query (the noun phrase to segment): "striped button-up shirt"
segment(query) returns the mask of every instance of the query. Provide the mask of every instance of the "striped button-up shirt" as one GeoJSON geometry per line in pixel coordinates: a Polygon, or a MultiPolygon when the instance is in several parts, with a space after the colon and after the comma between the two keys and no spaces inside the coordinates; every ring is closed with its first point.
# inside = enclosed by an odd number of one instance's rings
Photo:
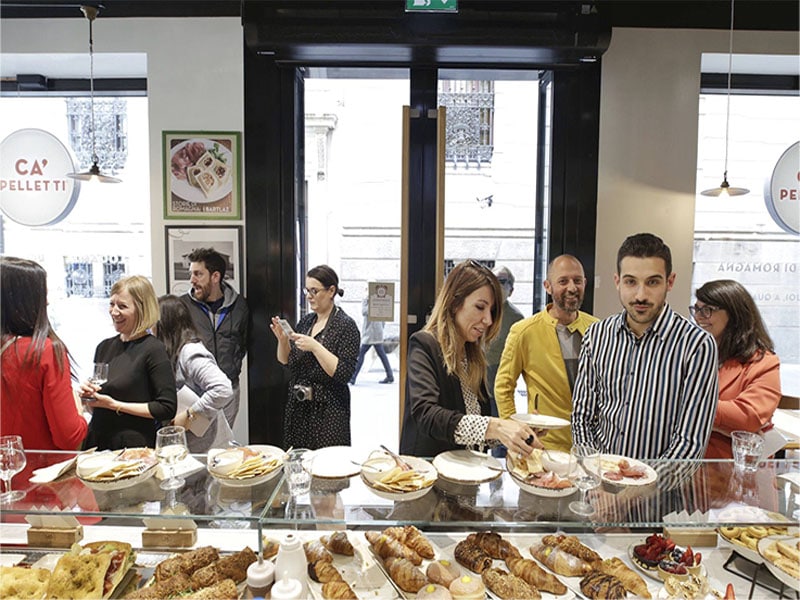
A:
{"type": "Polygon", "coordinates": [[[603,452],[639,459],[657,458],[702,459],[710,435],[718,401],[718,369],[716,344],[713,337],[666,306],[641,338],[637,338],[627,325],[625,311],[594,324],[588,330],[582,342],[578,373],[573,395],[572,434],[574,442],[593,445],[603,452]]]}

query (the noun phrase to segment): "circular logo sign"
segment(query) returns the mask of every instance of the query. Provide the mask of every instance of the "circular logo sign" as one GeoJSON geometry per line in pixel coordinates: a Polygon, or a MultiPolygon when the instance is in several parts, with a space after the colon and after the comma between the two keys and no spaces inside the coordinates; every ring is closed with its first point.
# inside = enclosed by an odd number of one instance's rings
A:
{"type": "Polygon", "coordinates": [[[766,182],[764,196],[767,209],[774,220],[783,230],[800,236],[800,142],[796,142],[785,151],[777,162],[770,179],[766,182]]]}
{"type": "Polygon", "coordinates": [[[22,129],[9,134],[0,144],[0,208],[7,217],[20,224],[28,226],[39,226],[57,223],[66,217],[75,205],[80,189],[80,182],[65,175],[75,169],[70,153],[58,138],[48,132],[37,129],[22,129]]]}

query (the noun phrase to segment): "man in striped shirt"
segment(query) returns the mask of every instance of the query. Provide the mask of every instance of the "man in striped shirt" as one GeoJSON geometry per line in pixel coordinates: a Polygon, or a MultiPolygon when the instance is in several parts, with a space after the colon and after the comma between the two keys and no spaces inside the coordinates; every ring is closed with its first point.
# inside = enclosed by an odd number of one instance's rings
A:
{"type": "Polygon", "coordinates": [[[718,401],[718,370],[716,344],[711,336],[671,309],[665,301],[674,281],[670,248],[658,237],[651,234],[637,234],[626,238],[618,252],[615,282],[624,311],[591,325],[583,339],[573,397],[572,432],[574,443],[590,444],[603,452],[639,459],[671,458],[702,459],[709,438],[718,401]]]}

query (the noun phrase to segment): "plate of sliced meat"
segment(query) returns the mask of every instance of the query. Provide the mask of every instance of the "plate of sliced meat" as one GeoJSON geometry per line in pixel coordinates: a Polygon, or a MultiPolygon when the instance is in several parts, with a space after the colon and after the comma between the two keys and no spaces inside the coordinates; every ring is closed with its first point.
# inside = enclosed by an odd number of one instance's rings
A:
{"type": "Polygon", "coordinates": [[[602,480],[614,484],[624,486],[641,486],[648,485],[656,481],[658,477],[657,473],[653,468],[638,460],[618,455],[604,454],[600,458],[600,475],[602,480]]]}

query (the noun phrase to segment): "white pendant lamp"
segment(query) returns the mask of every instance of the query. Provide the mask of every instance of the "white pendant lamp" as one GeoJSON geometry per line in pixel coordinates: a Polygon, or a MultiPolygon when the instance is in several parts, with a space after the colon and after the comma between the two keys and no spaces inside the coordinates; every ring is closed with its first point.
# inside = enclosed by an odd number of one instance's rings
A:
{"type": "Polygon", "coordinates": [[[76,173],[67,173],[68,177],[82,181],[97,181],[103,183],[118,183],[122,181],[114,177],[102,174],[98,164],[98,157],[95,150],[96,137],[95,132],[94,103],[94,80],[93,57],[93,22],[97,16],[98,12],[98,8],[94,6],[82,5],[81,10],[89,23],[89,45],[90,67],[90,93],[92,156],[93,163],[88,171],[76,173]]]}
{"type": "Polygon", "coordinates": [[[715,197],[726,196],[737,196],[744,195],[749,193],[749,189],[736,187],[731,187],[727,179],[729,139],[730,105],[733,43],[734,19],[734,0],[731,0],[729,44],[728,70],[727,79],[727,100],[726,117],[725,140],[725,155],[723,180],[718,187],[702,191],[701,194],[705,196],[715,197]]]}

